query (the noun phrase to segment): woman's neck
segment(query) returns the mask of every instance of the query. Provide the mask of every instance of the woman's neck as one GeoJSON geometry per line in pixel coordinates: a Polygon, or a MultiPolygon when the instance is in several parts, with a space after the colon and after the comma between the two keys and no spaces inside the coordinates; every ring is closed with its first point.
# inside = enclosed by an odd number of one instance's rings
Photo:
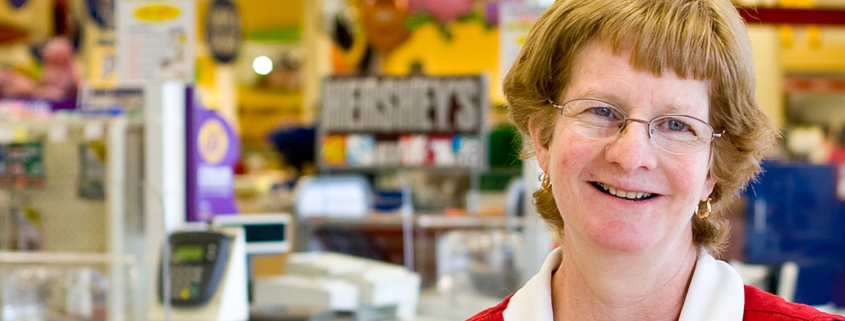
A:
{"type": "Polygon", "coordinates": [[[687,291],[697,257],[697,251],[690,238],[690,242],[680,245],[665,246],[635,253],[620,253],[576,246],[572,240],[564,240],[561,265],[552,277],[552,303],[556,321],[567,320],[614,320],[631,319],[654,320],[675,320],[679,317],[687,291]]]}

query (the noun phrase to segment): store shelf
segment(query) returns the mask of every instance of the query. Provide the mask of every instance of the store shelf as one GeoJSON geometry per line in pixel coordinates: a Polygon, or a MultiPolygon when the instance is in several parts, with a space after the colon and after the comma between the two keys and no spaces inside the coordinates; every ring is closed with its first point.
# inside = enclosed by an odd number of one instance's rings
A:
{"type": "MultiPolygon", "coordinates": [[[[61,118],[39,119],[26,119],[10,120],[6,119],[0,120],[0,127],[4,127],[25,128],[29,130],[39,131],[43,131],[62,126],[77,128],[87,126],[107,126],[109,121],[112,118],[75,118],[61,118]]],[[[139,119],[127,120],[128,128],[137,128],[143,125],[143,121],[139,119]]]]}
{"type": "Polygon", "coordinates": [[[402,166],[398,165],[394,166],[358,166],[336,165],[321,165],[320,169],[331,172],[354,173],[367,173],[390,172],[418,170],[435,173],[463,173],[470,174],[472,170],[481,171],[483,169],[478,169],[468,165],[466,166],[447,166],[425,165],[413,166],[415,165],[402,166]]]}
{"type": "Polygon", "coordinates": [[[784,80],[784,92],[795,94],[799,93],[820,94],[838,94],[845,93],[845,78],[839,77],[834,78],[830,77],[790,77],[784,80]]]}
{"type": "MultiPolygon", "coordinates": [[[[424,229],[474,228],[486,228],[517,227],[522,226],[523,222],[522,218],[516,217],[505,217],[499,216],[495,217],[477,216],[449,216],[437,214],[420,214],[415,216],[415,226],[424,229]]],[[[306,219],[306,224],[314,228],[323,227],[356,229],[362,226],[373,227],[401,227],[402,223],[402,218],[400,214],[394,214],[376,214],[363,217],[310,217],[306,219]]]]}
{"type": "Polygon", "coordinates": [[[31,119],[9,120],[0,120],[0,126],[5,127],[24,127],[31,129],[39,130],[52,128],[56,126],[74,126],[72,127],[96,124],[104,126],[108,120],[99,120],[70,118],[68,119],[31,119]]]}
{"type": "MultiPolygon", "coordinates": [[[[100,252],[30,252],[8,251],[0,251],[0,263],[7,264],[63,264],[78,265],[101,264],[110,264],[112,261],[112,256],[106,253],[100,252]]],[[[134,256],[125,255],[123,262],[127,263],[131,263],[135,261],[134,256]]]]}
{"type": "Polygon", "coordinates": [[[423,215],[418,217],[416,223],[418,227],[435,229],[442,228],[466,228],[489,227],[519,227],[523,225],[523,219],[519,217],[504,217],[500,216],[496,217],[476,216],[455,216],[433,215],[423,215]]]}
{"type": "MultiPolygon", "coordinates": [[[[64,268],[93,267],[109,280],[109,288],[120,289],[110,293],[105,310],[107,320],[118,321],[127,320],[126,300],[130,298],[136,301],[143,295],[140,288],[127,291],[127,270],[143,265],[139,249],[130,247],[127,240],[141,240],[141,190],[145,126],[141,119],[129,119],[123,116],[107,118],[93,117],[60,117],[42,119],[32,118],[21,120],[0,120],[0,133],[7,139],[13,139],[40,145],[44,173],[43,184],[36,187],[2,188],[4,200],[0,206],[31,208],[38,213],[38,251],[21,251],[10,249],[0,251],[0,266],[25,269],[30,265],[56,266],[64,268]],[[86,154],[92,140],[103,141],[99,148],[108,152],[105,160],[86,154]]],[[[2,233],[7,233],[11,226],[4,224],[2,233]]],[[[2,217],[8,223],[9,217],[2,217]]]]}

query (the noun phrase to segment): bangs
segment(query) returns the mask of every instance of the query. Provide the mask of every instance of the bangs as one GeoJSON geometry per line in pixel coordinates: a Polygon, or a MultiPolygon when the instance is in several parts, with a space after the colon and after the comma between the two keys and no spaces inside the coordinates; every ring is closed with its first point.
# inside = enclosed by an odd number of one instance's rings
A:
{"type": "Polygon", "coordinates": [[[607,16],[597,26],[596,35],[598,39],[611,45],[616,54],[621,48],[631,46],[632,52],[630,64],[636,69],[649,71],[659,77],[664,70],[672,70],[681,78],[688,78],[718,82],[725,76],[724,66],[731,65],[729,49],[733,41],[729,27],[719,23],[722,19],[714,16],[718,13],[712,7],[695,0],[636,0],[634,1],[621,1],[624,8],[615,12],[617,14],[607,16]],[[635,1],[643,1],[635,5],[635,1]]]}

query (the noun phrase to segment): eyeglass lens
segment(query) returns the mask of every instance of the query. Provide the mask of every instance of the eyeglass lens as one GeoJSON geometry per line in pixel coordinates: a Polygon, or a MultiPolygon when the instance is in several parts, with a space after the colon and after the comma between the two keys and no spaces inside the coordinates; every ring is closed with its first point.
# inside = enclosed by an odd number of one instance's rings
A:
{"type": "MultiPolygon", "coordinates": [[[[610,137],[621,131],[633,121],[646,122],[641,120],[628,118],[622,110],[606,102],[590,99],[578,99],[567,102],[562,106],[556,106],[562,109],[562,114],[572,122],[568,127],[580,136],[591,139],[601,139],[610,137]]],[[[675,154],[685,154],[694,153],[704,149],[713,139],[713,129],[703,121],[693,117],[684,115],[665,115],[653,119],[648,123],[650,136],[656,145],[667,152],[675,154]]]]}

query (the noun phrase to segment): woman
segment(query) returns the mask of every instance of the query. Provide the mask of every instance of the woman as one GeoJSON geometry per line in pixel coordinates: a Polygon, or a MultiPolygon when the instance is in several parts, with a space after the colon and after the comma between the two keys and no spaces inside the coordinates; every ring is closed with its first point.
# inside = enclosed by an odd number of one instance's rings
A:
{"type": "Polygon", "coordinates": [[[534,193],[536,209],[556,233],[561,245],[548,256],[540,272],[501,304],[478,314],[469,320],[794,320],[842,320],[804,305],[791,304],[755,288],[744,286],[739,275],[727,264],[713,258],[725,245],[729,226],[720,211],[759,170],[759,162],[773,144],[778,133],[755,102],[755,78],[745,24],[729,0],[558,0],[543,14],[530,33],[518,59],[504,80],[504,91],[511,108],[509,114],[524,135],[528,154],[535,155],[542,170],[541,188],[534,193]]]}

